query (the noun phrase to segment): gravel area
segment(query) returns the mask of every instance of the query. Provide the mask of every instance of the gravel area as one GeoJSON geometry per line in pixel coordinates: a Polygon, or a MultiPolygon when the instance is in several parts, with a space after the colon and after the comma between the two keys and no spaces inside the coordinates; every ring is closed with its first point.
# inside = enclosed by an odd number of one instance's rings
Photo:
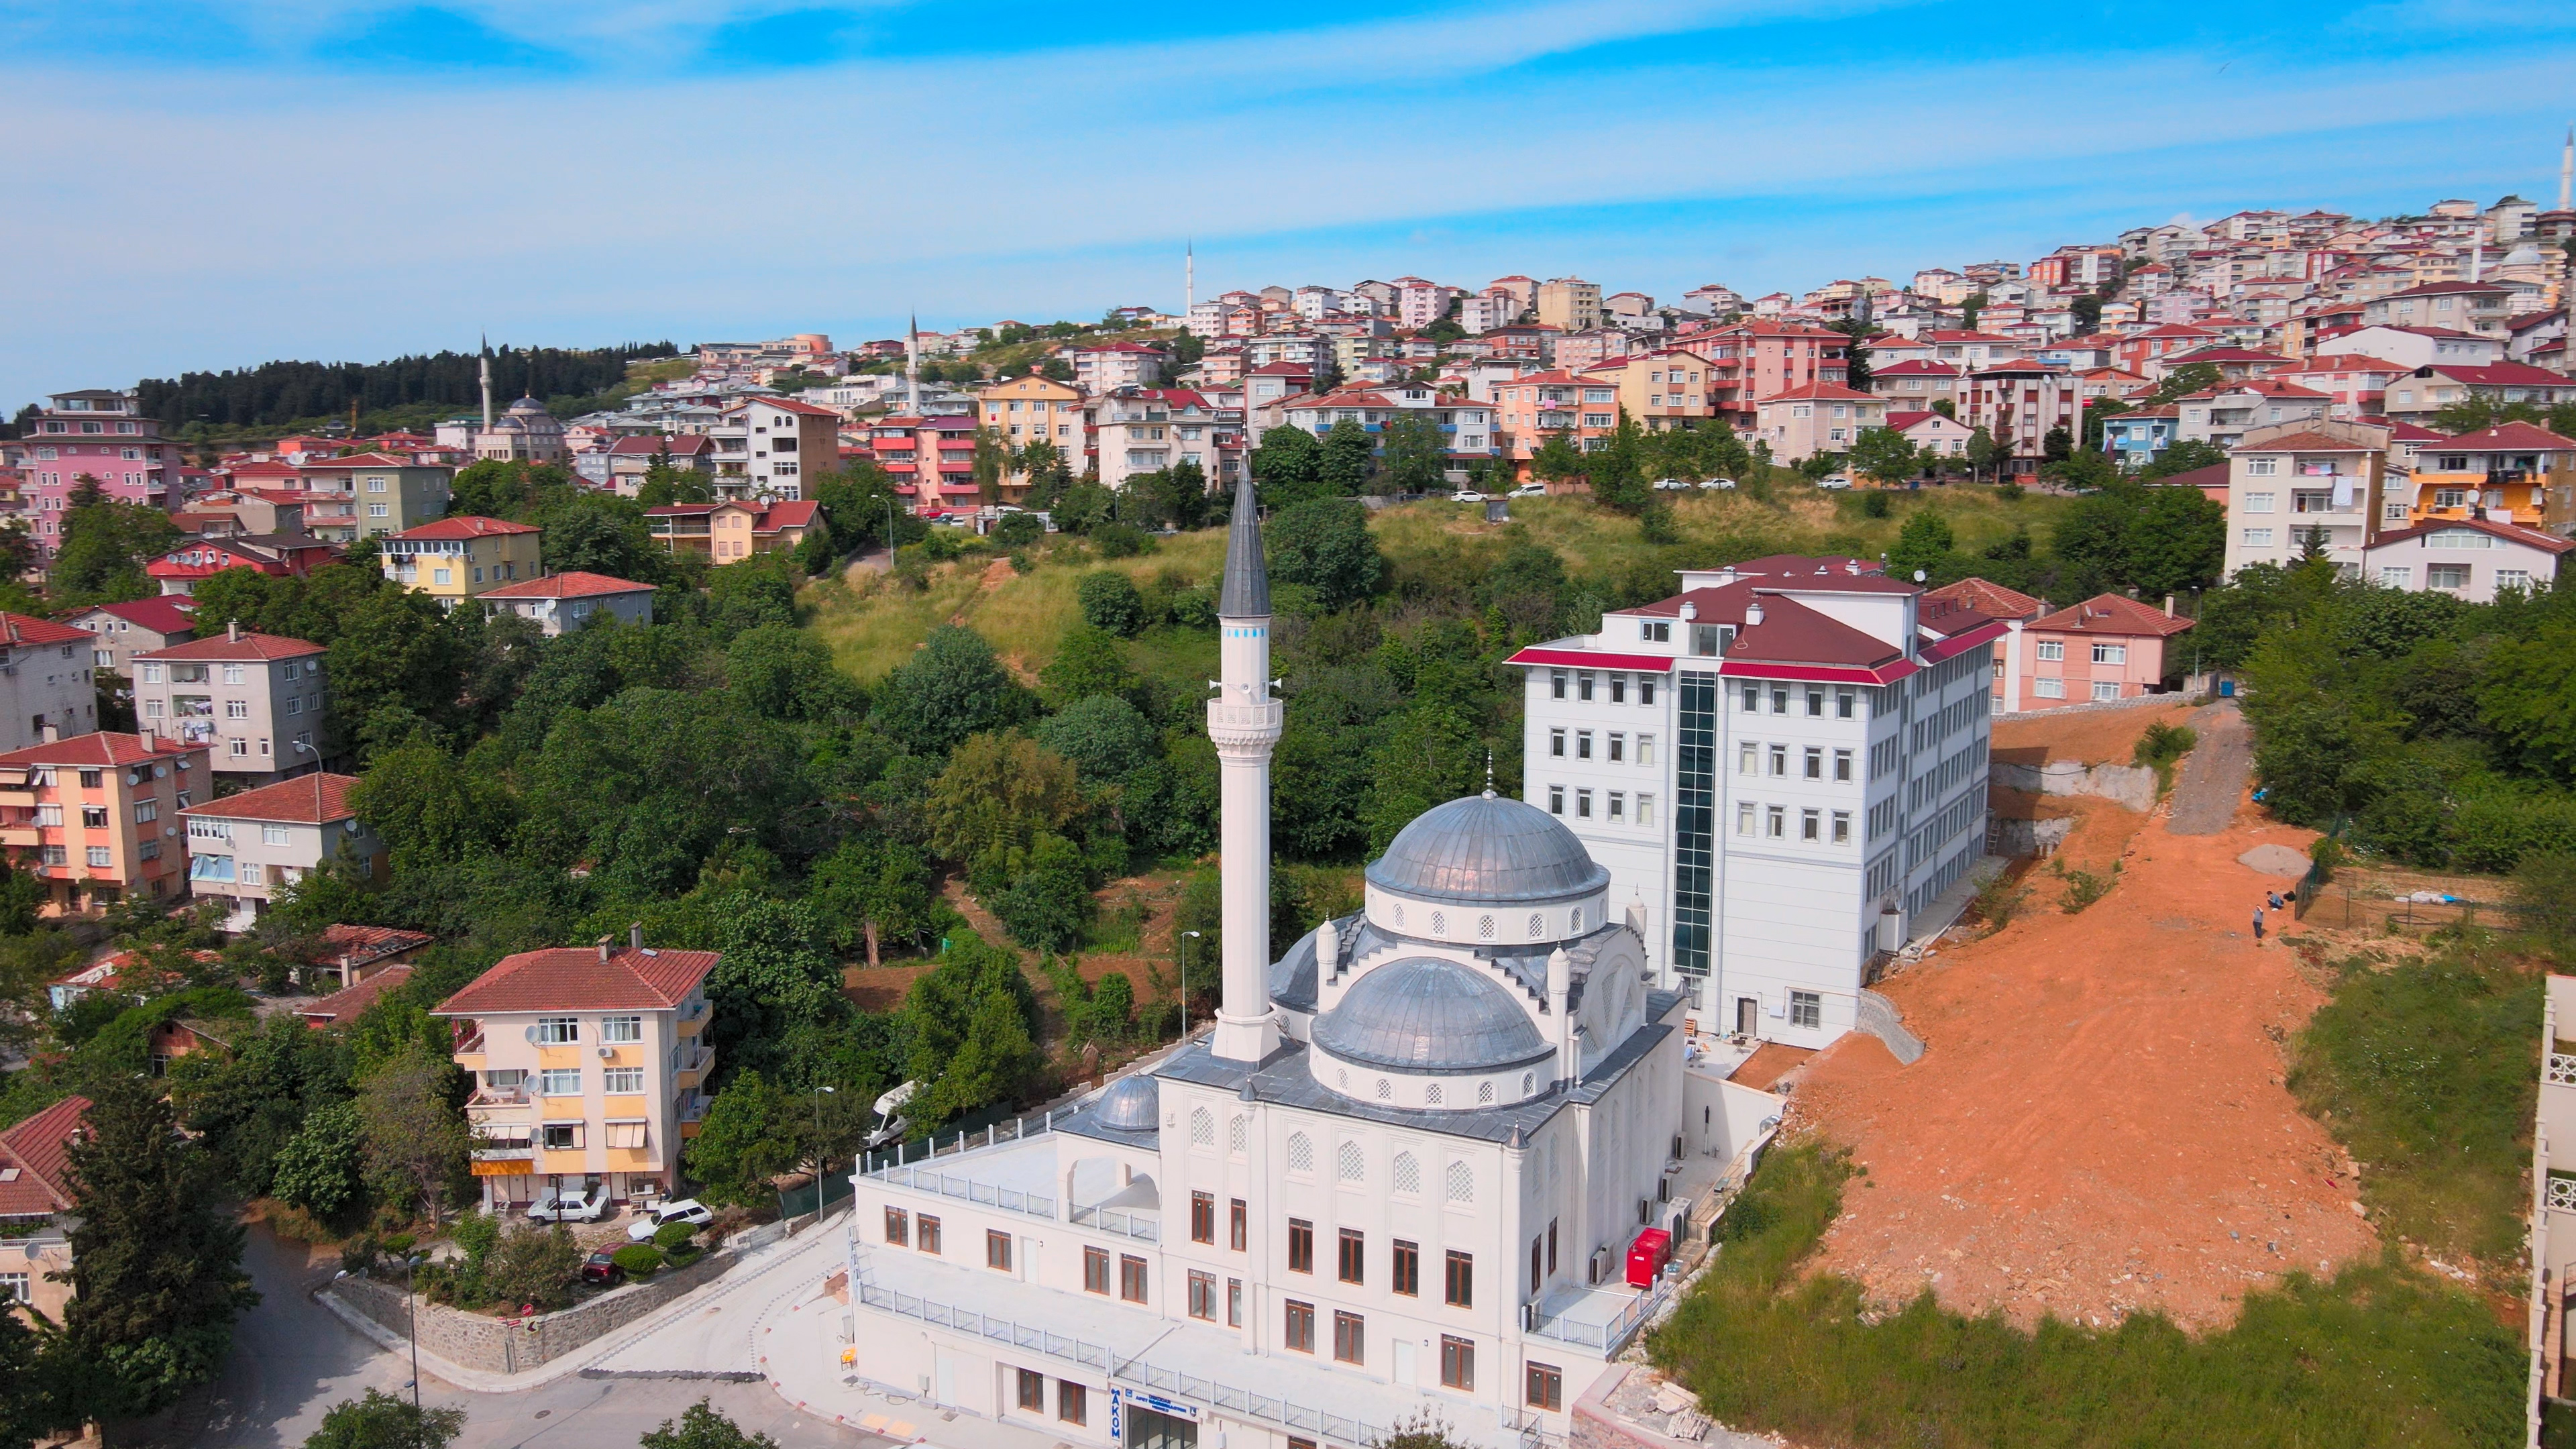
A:
{"type": "Polygon", "coordinates": [[[2214,835],[2227,830],[2246,794],[2251,771],[2251,733],[2234,701],[2225,701],[2196,710],[2186,722],[2198,735],[2198,744],[2184,761],[2172,794],[2167,832],[2174,835],[2214,835]]]}

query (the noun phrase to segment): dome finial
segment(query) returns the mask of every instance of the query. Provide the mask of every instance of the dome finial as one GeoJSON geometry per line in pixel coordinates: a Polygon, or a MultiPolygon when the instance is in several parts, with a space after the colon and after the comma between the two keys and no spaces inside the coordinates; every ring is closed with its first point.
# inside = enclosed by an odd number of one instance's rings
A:
{"type": "Polygon", "coordinates": [[[1491,800],[1497,797],[1494,787],[1493,754],[1489,748],[1485,764],[1485,788],[1483,792],[1483,798],[1491,800]]]}

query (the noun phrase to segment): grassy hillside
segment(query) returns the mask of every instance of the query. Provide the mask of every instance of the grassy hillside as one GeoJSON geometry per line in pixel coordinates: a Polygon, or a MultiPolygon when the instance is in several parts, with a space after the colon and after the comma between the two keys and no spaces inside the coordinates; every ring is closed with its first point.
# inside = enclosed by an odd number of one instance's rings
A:
{"type": "MultiPolygon", "coordinates": [[[[2064,500],[2035,495],[2004,499],[1991,488],[1952,487],[1886,495],[1889,517],[1867,517],[1866,494],[1834,494],[1790,484],[1765,503],[1739,491],[1676,495],[1671,515],[1679,543],[1661,547],[1643,539],[1638,522],[1577,497],[1514,500],[1509,524],[1487,523],[1480,506],[1431,501],[1382,510],[1370,520],[1399,599],[1469,588],[1517,542],[1540,542],[1558,553],[1573,578],[1624,582],[1630,594],[1658,595],[1673,566],[1710,566],[1775,552],[1849,553],[1874,559],[1892,544],[1908,516],[1929,508],[1946,515],[1961,550],[1973,555],[2027,527],[2041,551],[2064,500]]],[[[866,683],[881,679],[941,623],[962,623],[984,635],[1013,667],[1028,676],[1045,665],[1079,612],[1074,594],[1081,573],[1100,567],[1127,573],[1142,589],[1158,581],[1176,589],[1212,583],[1222,563],[1223,532],[1213,529],[1161,540],[1155,552],[1137,558],[1102,560],[1077,539],[1051,538],[1028,574],[980,550],[932,569],[926,589],[917,590],[864,569],[808,590],[809,618],[841,667],[866,683]]]]}

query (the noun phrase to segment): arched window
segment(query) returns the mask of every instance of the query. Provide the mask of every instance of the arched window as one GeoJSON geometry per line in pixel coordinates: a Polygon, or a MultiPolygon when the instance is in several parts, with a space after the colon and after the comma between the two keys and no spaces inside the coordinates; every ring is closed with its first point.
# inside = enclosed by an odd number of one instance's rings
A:
{"type": "Polygon", "coordinates": [[[1571,934],[1578,936],[1582,933],[1584,917],[1581,907],[1576,907],[1570,912],[1569,929],[1571,934]]]}
{"type": "MultiPolygon", "coordinates": [[[[1393,1189],[1398,1194],[1412,1195],[1421,1192],[1422,1184],[1419,1160],[1409,1152],[1398,1152],[1394,1158],[1392,1167],[1393,1189]]],[[[1430,1089],[1433,1101],[1437,1102],[1438,1084],[1433,1084],[1430,1089]]]]}
{"type": "Polygon", "coordinates": [[[1193,1110],[1190,1121],[1190,1139],[1193,1146],[1212,1146],[1214,1142],[1214,1117],[1204,1106],[1193,1110]]]}
{"type": "Polygon", "coordinates": [[[1232,1153],[1241,1154],[1246,1150],[1248,1134],[1248,1119],[1242,1115],[1235,1115],[1229,1121],[1229,1148],[1232,1153]]]}
{"type": "Polygon", "coordinates": [[[1478,1100],[1480,1104],[1491,1104],[1495,1099],[1495,1089],[1492,1081],[1487,1080],[1478,1083],[1478,1100]]]}
{"type": "Polygon", "coordinates": [[[1443,1101],[1443,1090],[1441,1084],[1436,1082],[1426,1085],[1426,1102],[1430,1105],[1441,1105],[1443,1101]]]}
{"type": "Polygon", "coordinates": [[[1489,940],[1495,939],[1497,932],[1495,918],[1489,914],[1480,917],[1478,925],[1478,934],[1480,939],[1489,940]]]}
{"type": "Polygon", "coordinates": [[[1380,1100],[1386,1100],[1391,1099],[1391,1081],[1385,1077],[1378,1077],[1375,1083],[1375,1096],[1380,1100]]]}
{"type": "Polygon", "coordinates": [[[1527,928],[1528,937],[1533,940],[1542,939],[1544,932],[1544,919],[1541,913],[1534,912],[1528,917],[1527,928]]]}
{"type": "Polygon", "coordinates": [[[1358,1143],[1350,1140],[1343,1140],[1337,1150],[1337,1180],[1348,1183],[1359,1183],[1365,1180],[1364,1154],[1358,1143]]]}
{"type": "Polygon", "coordinates": [[[1393,924],[1400,929],[1406,926],[1405,910],[1401,903],[1392,903],[1390,908],[1393,924]]]}
{"type": "Polygon", "coordinates": [[[1310,1138],[1302,1132],[1293,1133],[1288,1141],[1287,1152],[1288,1170],[1293,1173],[1311,1173],[1314,1168],[1314,1151],[1310,1138]]]}
{"type": "Polygon", "coordinates": [[[1449,1203],[1466,1204],[1473,1202],[1473,1173],[1464,1161],[1452,1161],[1447,1166],[1445,1176],[1445,1197],[1449,1203]]]}
{"type": "Polygon", "coordinates": [[[1435,910],[1430,917],[1430,930],[1435,935],[1441,935],[1446,933],[1445,914],[1435,910]]]}
{"type": "Polygon", "coordinates": [[[1535,1080],[1534,1073],[1524,1073],[1522,1089],[1525,1096],[1534,1093],[1535,1080]]]}

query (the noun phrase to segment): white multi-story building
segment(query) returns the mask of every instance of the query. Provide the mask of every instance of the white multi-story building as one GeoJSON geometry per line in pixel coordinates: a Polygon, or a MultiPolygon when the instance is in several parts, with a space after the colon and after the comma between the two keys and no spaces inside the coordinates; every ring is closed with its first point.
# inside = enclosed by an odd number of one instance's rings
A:
{"type": "Polygon", "coordinates": [[[1777,556],[1681,575],[1682,592],[1656,603],[1603,615],[1601,631],[1524,649],[1507,661],[1525,668],[1524,795],[1570,827],[1609,871],[1609,907],[1639,922],[1657,984],[1680,992],[1725,1031],[1818,1048],[1854,1027],[1872,958],[1903,943],[1985,851],[1993,647],[2007,626],[1960,603],[1922,600],[1922,590],[1855,559],[1777,556]]]}
{"type": "MultiPolygon", "coordinates": [[[[1508,1449],[1567,1435],[1574,1406],[1672,1289],[1647,1262],[1642,1289],[1627,1286],[1628,1253],[1647,1225],[1665,1231],[1682,1210],[1672,1185],[1711,1181],[1780,1104],[1687,1061],[1679,995],[1649,987],[1639,931],[1616,916],[1610,877],[1560,819],[1491,792],[1440,805],[1414,820],[1367,870],[1364,909],[1318,926],[1276,963],[1267,959],[1269,762],[1283,719],[1268,682],[1270,608],[1250,482],[1239,487],[1220,604],[1223,681],[1207,712],[1222,771],[1223,995],[1214,1031],[1081,1105],[924,1162],[867,1161],[853,1179],[848,1370],[875,1383],[1073,1445],[1313,1449],[1370,1444],[1417,1410],[1438,1413],[1460,1443],[1508,1449]]],[[[838,1352],[839,1344],[781,1344],[771,1352],[838,1352]]]]}

